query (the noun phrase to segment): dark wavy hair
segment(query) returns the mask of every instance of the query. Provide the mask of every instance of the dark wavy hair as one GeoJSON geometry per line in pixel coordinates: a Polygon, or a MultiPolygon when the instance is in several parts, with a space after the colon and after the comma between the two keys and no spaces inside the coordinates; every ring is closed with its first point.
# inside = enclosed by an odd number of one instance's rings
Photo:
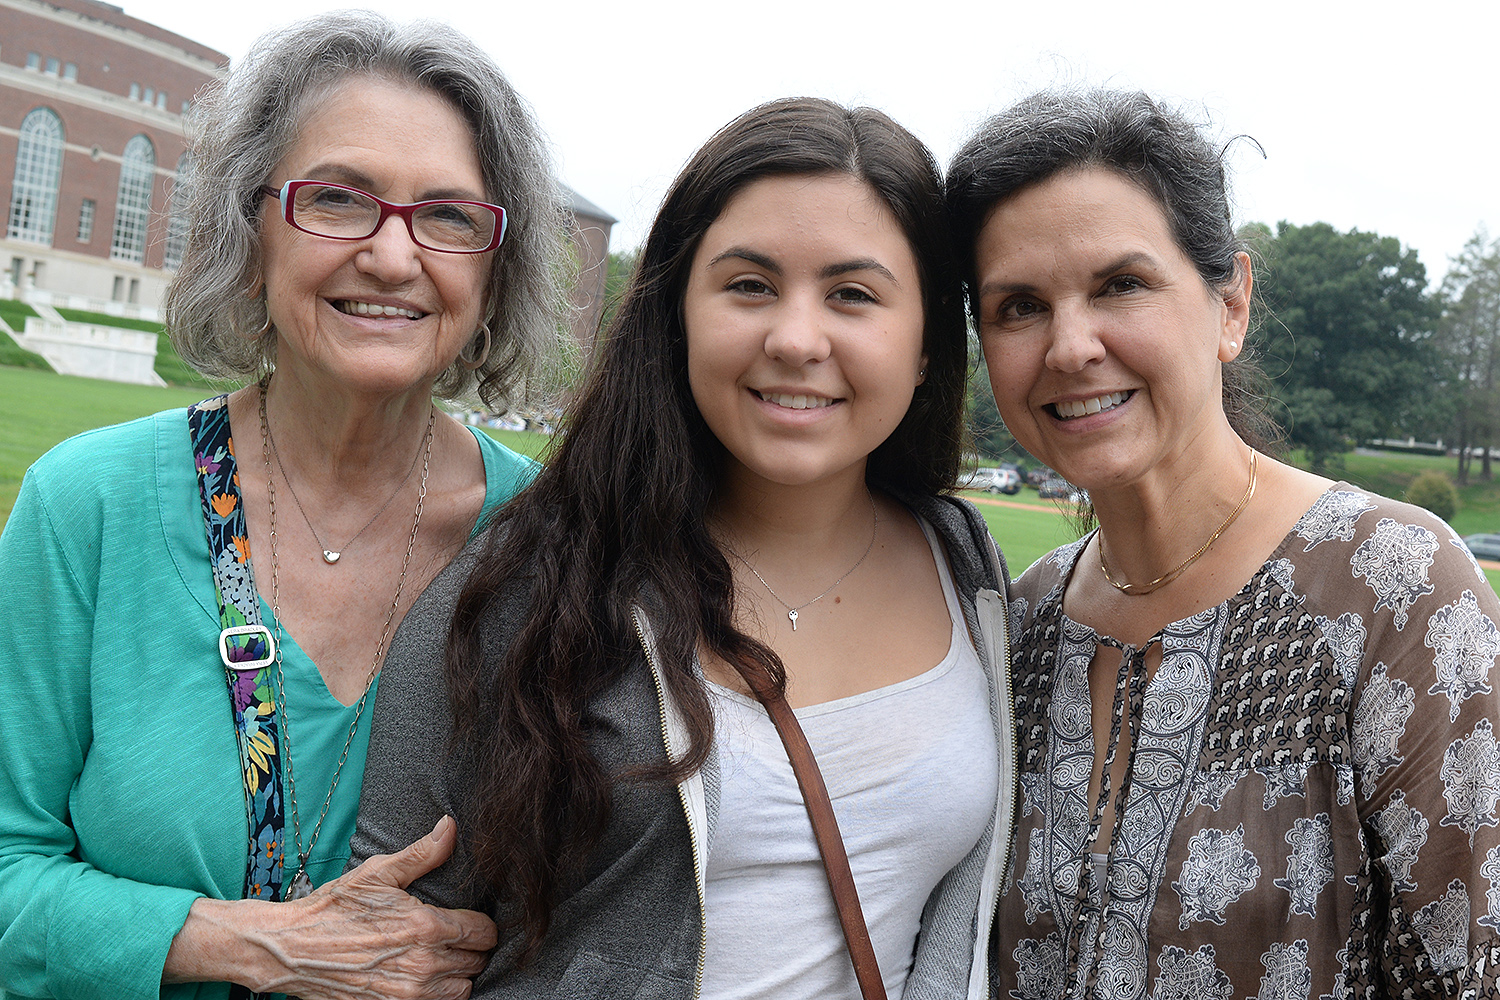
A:
{"type": "MultiPolygon", "coordinates": [[[[958,258],[968,286],[970,311],[979,323],[975,252],[978,236],[996,206],[1022,190],[1070,170],[1095,167],[1112,170],[1138,185],[1161,206],[1175,241],[1210,288],[1220,292],[1240,274],[1237,254],[1250,249],[1233,226],[1223,154],[1184,113],[1164,107],[1143,92],[1050,90],[1033,94],[985,122],[951,160],[945,194],[958,258]]],[[[1232,428],[1251,446],[1266,452],[1280,436],[1264,407],[1264,376],[1248,342],[1235,361],[1222,363],[1222,403],[1232,428]]]]}
{"type": "Polygon", "coordinates": [[[773,650],[734,627],[734,576],[705,521],[720,480],[723,447],[705,424],[689,388],[681,307],[690,266],[703,235],[738,191],[761,177],[842,174],[867,182],[896,218],[913,250],[921,277],[927,374],[902,422],[868,460],[868,480],[899,495],[951,490],[962,452],[967,346],[961,284],[953,260],[936,163],[920,141],[879,111],[801,97],[761,105],[727,124],[692,157],[670,188],[639,256],[636,272],[566,422],[567,434],[537,481],[500,513],[457,605],[447,652],[447,672],[455,715],[454,747],[465,763],[465,832],[476,878],[495,892],[525,936],[522,962],[537,954],[561,886],[582,867],[607,826],[613,780],[679,780],[705,763],[712,740],[712,713],[693,660],[700,643],[730,663],[759,666],[781,685],[786,675],[773,650]],[[651,608],[656,653],[691,738],[684,757],[643,773],[610,775],[592,753],[582,719],[587,702],[642,661],[631,609],[637,602],[651,608]],[[516,637],[507,650],[486,656],[487,619],[506,597],[530,608],[515,621],[516,637]]]}

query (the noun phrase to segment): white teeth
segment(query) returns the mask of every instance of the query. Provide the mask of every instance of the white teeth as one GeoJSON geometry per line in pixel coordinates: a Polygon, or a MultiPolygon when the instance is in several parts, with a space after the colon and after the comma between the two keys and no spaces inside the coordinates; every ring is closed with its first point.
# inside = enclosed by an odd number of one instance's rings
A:
{"type": "Polygon", "coordinates": [[[795,395],[771,393],[762,393],[761,398],[780,406],[793,409],[809,409],[825,407],[831,405],[833,401],[831,398],[805,395],[795,395]]]}
{"type": "Polygon", "coordinates": [[[389,305],[383,305],[353,300],[341,300],[338,304],[341,310],[347,313],[364,316],[391,317],[400,317],[410,319],[419,319],[423,314],[417,311],[389,305]]]}
{"type": "Polygon", "coordinates": [[[1074,418],[1098,413],[1123,403],[1130,396],[1130,392],[1116,392],[1084,400],[1059,402],[1054,405],[1059,416],[1065,419],[1074,418]]]}

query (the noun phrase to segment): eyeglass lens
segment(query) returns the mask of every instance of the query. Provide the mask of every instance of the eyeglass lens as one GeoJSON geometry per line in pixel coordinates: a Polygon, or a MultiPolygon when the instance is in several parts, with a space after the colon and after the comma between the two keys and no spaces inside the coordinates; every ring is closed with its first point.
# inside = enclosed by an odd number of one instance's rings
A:
{"type": "MultiPolygon", "coordinates": [[[[292,217],[297,226],[313,234],[346,239],[361,239],[374,234],[381,220],[381,205],[370,196],[342,187],[308,184],[297,189],[293,198],[292,217]]],[[[422,204],[410,213],[412,232],[419,244],[437,249],[472,251],[487,247],[493,238],[498,221],[494,212],[480,205],[441,201],[422,204]]]]}

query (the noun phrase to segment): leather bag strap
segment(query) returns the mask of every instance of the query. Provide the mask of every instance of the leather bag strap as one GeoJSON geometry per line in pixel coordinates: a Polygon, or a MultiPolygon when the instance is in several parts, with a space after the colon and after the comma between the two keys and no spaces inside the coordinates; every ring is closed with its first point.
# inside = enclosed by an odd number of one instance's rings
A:
{"type": "Polygon", "coordinates": [[[886,1000],[887,996],[836,817],[815,756],[797,719],[781,691],[754,669],[741,666],[739,671],[767,712],[781,739],[804,799],[863,1000],[886,1000]]]}

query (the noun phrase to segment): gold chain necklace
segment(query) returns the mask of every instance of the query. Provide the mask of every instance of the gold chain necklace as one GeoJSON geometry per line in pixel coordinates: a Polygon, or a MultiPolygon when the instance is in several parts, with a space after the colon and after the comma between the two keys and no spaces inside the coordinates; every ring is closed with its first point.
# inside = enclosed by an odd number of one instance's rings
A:
{"type": "Polygon", "coordinates": [[[871,552],[878,532],[878,514],[873,495],[867,487],[872,513],[872,532],[869,544],[855,564],[821,593],[812,599],[796,606],[792,606],[779,597],[764,578],[746,559],[733,549],[728,550],[751,572],[767,591],[787,612],[793,631],[796,631],[799,611],[821,600],[859,568],[871,552]]]}
{"type": "Polygon", "coordinates": [[[1145,596],[1173,581],[1197,561],[1209,548],[1237,519],[1253,497],[1257,484],[1256,453],[1252,448],[1250,452],[1248,488],[1238,504],[1219,527],[1202,546],[1174,569],[1146,584],[1121,583],[1112,577],[1105,557],[1102,527],[1099,533],[1097,547],[1101,571],[1109,584],[1128,596],[1145,596]]]}
{"type": "Polygon", "coordinates": [[[282,898],[288,902],[305,897],[314,890],[306,868],[352,745],[366,702],[384,655],[389,632],[398,608],[419,528],[428,480],[436,409],[430,408],[423,452],[422,471],[411,530],[392,602],[381,631],[370,669],[329,788],[305,851],[302,846],[293,770],[289,720],[286,707],[286,688],[283,666],[283,628],[279,615],[279,565],[276,543],[275,487],[271,469],[271,445],[266,402],[270,374],[259,382],[259,414],[262,434],[263,462],[267,476],[270,544],[272,576],[271,609],[276,632],[275,657],[277,672],[277,686],[273,696],[280,727],[286,789],[294,830],[294,841],[298,862],[295,874],[285,885],[282,898]]]}

